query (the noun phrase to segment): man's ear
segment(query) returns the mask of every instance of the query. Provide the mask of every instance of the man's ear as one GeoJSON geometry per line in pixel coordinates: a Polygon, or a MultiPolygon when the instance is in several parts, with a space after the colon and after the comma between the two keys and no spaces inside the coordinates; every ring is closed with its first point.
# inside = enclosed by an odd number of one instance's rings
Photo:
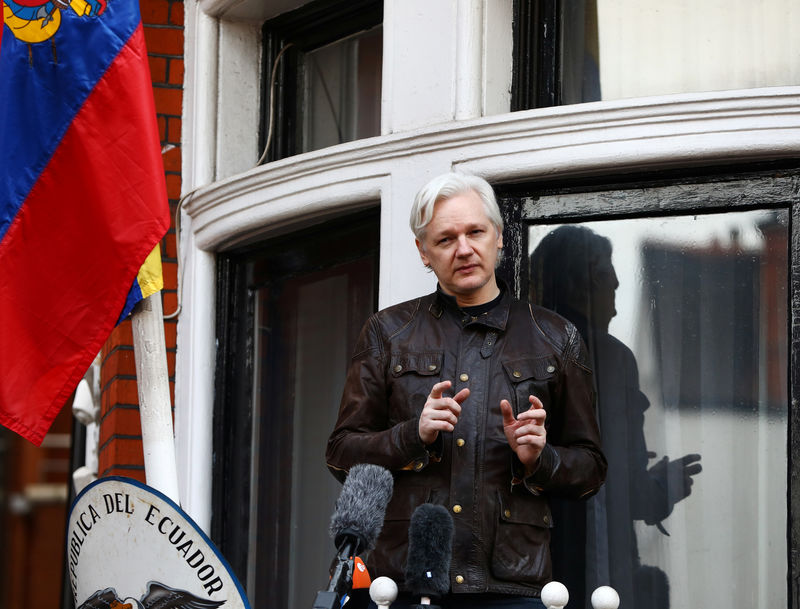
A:
{"type": "Polygon", "coordinates": [[[496,244],[498,249],[502,249],[503,247],[503,243],[502,232],[501,232],[496,229],[495,228],[497,236],[497,240],[496,244]]]}
{"type": "Polygon", "coordinates": [[[423,263],[426,267],[430,266],[429,260],[424,250],[424,246],[419,239],[415,239],[415,243],[423,263]]]}

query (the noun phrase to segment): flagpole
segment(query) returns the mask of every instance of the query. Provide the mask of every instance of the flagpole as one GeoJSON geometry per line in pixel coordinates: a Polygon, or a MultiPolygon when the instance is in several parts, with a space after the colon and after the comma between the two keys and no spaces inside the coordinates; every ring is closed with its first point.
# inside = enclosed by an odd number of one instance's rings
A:
{"type": "Polygon", "coordinates": [[[180,505],[179,499],[177,469],[165,341],[161,292],[159,291],[137,303],[132,314],[132,326],[144,455],[145,473],[147,484],[158,490],[180,505]]]}

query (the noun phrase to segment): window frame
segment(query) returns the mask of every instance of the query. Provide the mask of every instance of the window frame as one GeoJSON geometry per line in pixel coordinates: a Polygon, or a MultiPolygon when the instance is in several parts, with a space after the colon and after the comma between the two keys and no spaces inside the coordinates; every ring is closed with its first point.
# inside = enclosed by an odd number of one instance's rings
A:
{"type": "Polygon", "coordinates": [[[301,124],[297,111],[301,55],[346,37],[369,29],[383,23],[383,2],[379,0],[316,0],[297,9],[266,21],[262,27],[263,50],[262,57],[262,103],[259,128],[259,150],[263,151],[268,137],[270,96],[269,85],[274,64],[282,49],[289,44],[277,67],[274,91],[273,135],[266,157],[266,163],[298,154],[299,144],[298,134],[301,124]]]}
{"type": "MultiPolygon", "coordinates": [[[[253,489],[251,482],[252,476],[254,427],[255,340],[253,328],[256,316],[254,295],[258,289],[312,270],[323,270],[372,255],[376,275],[373,279],[373,310],[377,306],[379,226],[380,208],[374,207],[328,220],[322,223],[218,255],[216,335],[219,346],[216,353],[214,410],[212,426],[213,440],[213,463],[211,536],[248,592],[248,562],[251,549],[250,513],[253,489]],[[255,260],[270,261],[270,277],[252,277],[250,266],[255,260]],[[345,254],[331,255],[326,240],[345,240],[350,246],[345,254]],[[304,247],[304,243],[314,243],[313,249],[304,247]]],[[[288,509],[283,504],[277,511],[288,509]]]]}
{"type": "MultiPolygon", "coordinates": [[[[790,220],[789,234],[787,306],[791,318],[787,320],[789,349],[787,436],[787,599],[791,608],[800,608],[800,588],[795,582],[800,581],[800,560],[794,549],[800,546],[800,461],[794,455],[800,455],[800,409],[793,406],[800,397],[800,254],[800,162],[789,161],[778,163],[752,164],[738,167],[686,169],[628,176],[616,180],[599,177],[571,181],[527,183],[495,186],[497,197],[507,225],[504,232],[505,256],[499,271],[517,296],[524,298],[528,291],[529,264],[527,227],[532,224],[558,224],[629,218],[645,218],[739,210],[781,208],[788,209],[790,220]],[[622,196],[629,190],[660,187],[660,198],[645,205],[640,198],[622,196]],[[610,197],[614,206],[607,205],[610,197]]],[[[748,488],[748,482],[743,480],[742,489],[748,488]]]]}
{"type": "Polygon", "coordinates": [[[556,106],[561,105],[560,84],[559,78],[560,62],[559,54],[561,31],[558,26],[561,7],[561,0],[538,0],[534,2],[527,0],[513,0],[513,34],[511,112],[515,111],[556,106]]]}

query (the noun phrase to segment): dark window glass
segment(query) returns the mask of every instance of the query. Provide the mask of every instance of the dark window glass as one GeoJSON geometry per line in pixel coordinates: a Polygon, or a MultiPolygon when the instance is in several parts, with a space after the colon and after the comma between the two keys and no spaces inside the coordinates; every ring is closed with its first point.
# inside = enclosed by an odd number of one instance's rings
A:
{"type": "Polygon", "coordinates": [[[383,44],[383,3],[373,0],[319,0],[264,23],[264,79],[265,103],[263,109],[261,149],[267,148],[265,160],[275,160],[337,144],[380,134],[380,117],[383,44]]]}
{"type": "Polygon", "coordinates": [[[214,536],[245,586],[252,605],[281,608],[311,606],[317,589],[325,589],[335,548],[327,530],[340,485],[326,469],[324,455],[327,438],[335,423],[347,365],[361,326],[375,309],[377,287],[378,213],[370,212],[276,239],[257,249],[225,256],[219,296],[224,303],[219,320],[220,347],[215,431],[214,536]]]}

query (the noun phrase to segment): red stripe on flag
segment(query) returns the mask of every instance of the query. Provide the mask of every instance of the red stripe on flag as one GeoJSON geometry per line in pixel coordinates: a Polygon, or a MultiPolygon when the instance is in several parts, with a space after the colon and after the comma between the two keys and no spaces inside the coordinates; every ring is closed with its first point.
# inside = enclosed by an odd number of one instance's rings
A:
{"type": "Polygon", "coordinates": [[[141,24],[83,105],[0,245],[0,422],[38,445],[55,418],[113,329],[138,268],[169,227],[169,214],[151,84],[141,24]]]}

